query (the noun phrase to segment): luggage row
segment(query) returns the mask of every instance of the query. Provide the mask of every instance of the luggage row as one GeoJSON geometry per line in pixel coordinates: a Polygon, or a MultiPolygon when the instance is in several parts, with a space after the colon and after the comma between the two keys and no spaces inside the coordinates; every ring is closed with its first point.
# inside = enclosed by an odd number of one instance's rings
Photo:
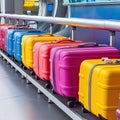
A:
{"type": "MultiPolygon", "coordinates": [[[[41,31],[21,25],[1,24],[0,27],[0,49],[4,52],[15,61],[23,68],[29,70],[29,72],[32,76],[34,74],[37,79],[46,81],[46,88],[52,88],[53,92],[68,99],[67,104],[69,107],[73,107],[77,101],[81,106],[81,110],[90,112],[102,119],[112,120],[116,120],[116,110],[118,107],[118,101],[120,89],[120,52],[117,48],[106,45],[101,44],[97,44],[93,42],[86,42],[78,40],[74,41],[64,36],[54,36],[53,34],[45,33],[41,31]]],[[[119,108],[117,111],[118,118],[119,116],[119,108]]]]}

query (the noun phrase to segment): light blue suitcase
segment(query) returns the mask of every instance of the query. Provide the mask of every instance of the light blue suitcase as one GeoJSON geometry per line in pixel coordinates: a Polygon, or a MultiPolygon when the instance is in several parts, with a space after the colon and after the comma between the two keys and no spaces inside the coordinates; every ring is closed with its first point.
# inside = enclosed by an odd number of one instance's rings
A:
{"type": "Polygon", "coordinates": [[[21,62],[22,61],[21,57],[22,53],[21,47],[22,37],[25,35],[30,35],[28,34],[33,35],[43,34],[45,32],[42,32],[38,30],[29,30],[31,31],[23,32],[16,32],[14,35],[14,41],[13,45],[14,43],[13,51],[15,60],[18,60],[16,61],[21,62]]]}
{"type": "Polygon", "coordinates": [[[14,38],[13,40],[14,36],[14,33],[20,31],[18,32],[23,32],[24,30],[24,32],[28,30],[26,29],[21,29],[17,28],[19,29],[11,29],[7,30],[6,44],[6,50],[8,54],[8,55],[13,56],[13,44],[14,38]]]}

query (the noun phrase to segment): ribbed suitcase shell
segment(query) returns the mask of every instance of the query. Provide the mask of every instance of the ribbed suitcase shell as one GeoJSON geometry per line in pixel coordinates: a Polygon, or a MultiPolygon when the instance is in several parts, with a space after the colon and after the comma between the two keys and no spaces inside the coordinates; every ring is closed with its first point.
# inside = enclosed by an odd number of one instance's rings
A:
{"type": "Polygon", "coordinates": [[[62,36],[54,36],[51,34],[42,34],[44,35],[40,35],[34,36],[36,35],[32,36],[34,35],[30,36],[26,36],[24,37],[23,35],[22,42],[22,61],[25,67],[27,67],[29,69],[33,68],[33,47],[36,42],[42,42],[55,41],[62,38],[66,38],[62,36]]]}
{"type": "Polygon", "coordinates": [[[4,24],[6,25],[1,25],[0,28],[0,33],[1,37],[0,42],[0,48],[5,51],[6,51],[6,33],[9,28],[14,27],[14,25],[8,24],[4,24]]]}
{"type": "Polygon", "coordinates": [[[14,45],[13,50],[15,59],[20,62],[22,61],[21,57],[22,53],[21,43],[22,41],[22,37],[25,35],[35,35],[45,33],[37,30],[28,30],[30,31],[19,32],[15,32],[14,37],[14,42],[13,40],[14,44],[13,42],[14,45]]]}
{"type": "MultiPolygon", "coordinates": [[[[118,99],[120,91],[120,63],[115,64],[108,64],[101,60],[97,60],[97,59],[95,60],[87,60],[83,61],[80,68],[79,81],[79,101],[83,104],[86,109],[90,111],[97,116],[101,115],[104,118],[108,120],[116,120],[116,110],[118,107],[118,99]]],[[[118,57],[120,57],[119,55],[118,57]]],[[[115,61],[114,59],[113,61],[115,61]]]]}
{"type": "Polygon", "coordinates": [[[107,56],[111,58],[116,58],[120,57],[120,53],[119,50],[113,47],[95,47],[77,48],[63,48],[59,47],[57,48],[53,48],[51,51],[50,60],[51,66],[50,81],[55,91],[59,94],[63,96],[72,97],[76,98],[77,102],[78,100],[78,90],[79,86],[78,83],[79,79],[78,75],[79,71],[79,67],[82,61],[86,59],[91,59],[105,57],[107,56]]]}
{"type": "Polygon", "coordinates": [[[43,43],[39,43],[39,42],[34,45],[33,52],[33,69],[36,74],[39,78],[44,79],[49,81],[50,79],[50,60],[49,62],[50,56],[50,51],[53,47],[62,46],[66,46],[70,45],[68,46],[73,46],[83,43],[82,41],[75,42],[67,38],[64,39],[60,41],[51,42],[45,43],[47,42],[43,43]]]}
{"type": "Polygon", "coordinates": [[[16,29],[8,29],[7,31],[6,44],[6,50],[9,55],[12,56],[14,55],[14,49],[13,51],[14,45],[14,33],[17,32],[24,32],[28,30],[23,28],[24,29],[18,29],[20,28],[16,29]]]}

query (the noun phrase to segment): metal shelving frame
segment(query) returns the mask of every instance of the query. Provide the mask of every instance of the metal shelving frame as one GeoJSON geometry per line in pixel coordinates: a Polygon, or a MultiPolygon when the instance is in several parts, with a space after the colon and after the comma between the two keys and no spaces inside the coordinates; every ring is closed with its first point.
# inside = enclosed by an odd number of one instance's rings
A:
{"type": "MultiPolygon", "coordinates": [[[[96,29],[106,30],[110,31],[110,45],[112,46],[114,45],[115,35],[115,31],[120,31],[120,21],[102,20],[92,19],[88,19],[70,18],[64,18],[52,17],[48,17],[30,16],[24,15],[6,14],[0,14],[0,17],[6,19],[16,19],[18,24],[19,20],[23,20],[23,22],[30,20],[38,22],[39,21],[43,21],[52,24],[59,24],[68,25],[74,28],[71,30],[75,30],[75,27],[95,28],[96,29]]],[[[37,87],[38,91],[41,91],[44,95],[48,97],[48,100],[53,102],[54,103],[63,111],[71,118],[74,120],[88,120],[84,118],[79,114],[73,110],[69,108],[64,104],[45,88],[41,85],[40,85],[38,81],[37,81],[27,73],[15,63],[7,56],[4,52],[0,51],[0,55],[5,59],[8,60],[6,61],[12,65],[16,70],[20,72],[22,76],[23,76],[36,87],[37,87]]],[[[75,35],[74,36],[75,31],[73,31],[73,40],[75,35]]]]}

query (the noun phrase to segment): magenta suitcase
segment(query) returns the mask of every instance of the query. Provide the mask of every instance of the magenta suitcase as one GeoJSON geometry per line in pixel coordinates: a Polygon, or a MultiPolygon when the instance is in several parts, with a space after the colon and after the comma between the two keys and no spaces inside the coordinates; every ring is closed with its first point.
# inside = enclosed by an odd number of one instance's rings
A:
{"type": "MultiPolygon", "coordinates": [[[[53,47],[60,46],[75,46],[79,44],[81,44],[84,42],[80,41],[76,41],[76,42],[71,40],[67,38],[63,39],[57,41],[51,42],[46,42],[42,43],[38,42],[34,45],[33,50],[33,69],[36,75],[42,80],[50,81],[50,64],[49,60],[50,56],[50,51],[53,47]]],[[[49,85],[49,82],[48,83],[49,85]]]]}
{"type": "Polygon", "coordinates": [[[50,65],[51,69],[50,74],[50,81],[52,85],[55,92],[63,96],[65,96],[71,99],[78,101],[78,92],[79,78],[78,73],[79,75],[79,68],[82,61],[86,59],[92,59],[104,57],[115,58],[120,58],[120,51],[117,49],[113,47],[104,46],[84,47],[80,46],[82,47],[57,47],[52,49],[50,55],[50,65]]]}
{"type": "Polygon", "coordinates": [[[3,45],[2,44],[2,36],[3,36],[1,32],[1,29],[6,26],[14,26],[10,24],[0,24],[0,49],[1,49],[3,45]]]}
{"type": "Polygon", "coordinates": [[[119,98],[119,102],[118,109],[116,111],[117,120],[120,120],[120,95],[119,98]]]}
{"type": "Polygon", "coordinates": [[[117,109],[116,113],[117,117],[117,120],[120,120],[120,109],[117,109]]]}

